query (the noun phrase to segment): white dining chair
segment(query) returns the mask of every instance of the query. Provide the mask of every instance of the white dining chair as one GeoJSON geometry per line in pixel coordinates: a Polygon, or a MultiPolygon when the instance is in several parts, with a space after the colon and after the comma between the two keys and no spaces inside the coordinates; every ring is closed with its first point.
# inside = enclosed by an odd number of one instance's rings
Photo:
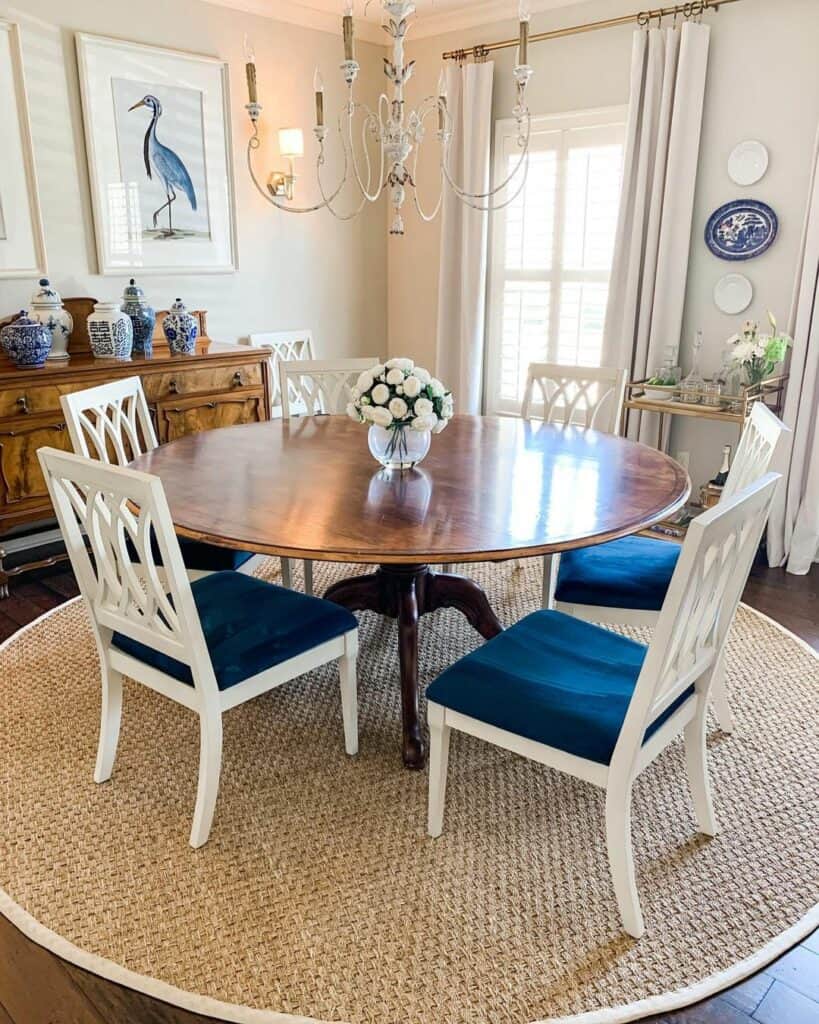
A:
{"type": "MultiPolygon", "coordinates": [[[[559,556],[553,556],[546,581],[544,606],[596,623],[623,625],[652,626],[656,624],[681,549],[679,543],[665,539],[631,536],[603,544],[565,552],[559,556]]],[[[762,402],[756,402],[745,427],[720,500],[727,500],[768,471],[780,437],[788,428],[762,402]]],[[[733,732],[733,719],[726,691],[724,665],[721,661],[717,668],[712,689],[714,709],[722,730],[727,733],[733,732]]]]}
{"type": "MultiPolygon", "coordinates": [[[[271,392],[271,418],[282,418],[281,381],[279,367],[280,362],[309,361],[315,358],[313,331],[307,329],[300,330],[254,333],[249,335],[248,342],[252,347],[270,350],[271,392]]],[[[292,393],[290,405],[298,411],[298,395],[292,393]]]]}
{"type": "Polygon", "coordinates": [[[358,643],[356,619],[342,607],[231,571],[214,573],[190,583],[161,482],[157,477],[44,447],[37,453],[75,574],[90,616],[99,656],[102,688],[101,726],[94,778],[98,784],[107,781],[112,774],[119,735],[124,675],[195,712],[200,720],[200,750],[198,785],[190,842],[195,849],[207,842],[214,814],[222,760],[222,719],[225,712],[331,661],[339,664],[346,753],[357,753],[356,659],[358,643]],[[155,552],[161,554],[161,573],[155,552]]]}
{"type": "MultiPolygon", "coordinates": [[[[360,374],[379,363],[378,357],[357,357],[331,360],[309,360],[283,361],[279,363],[280,384],[279,389],[282,399],[282,413],[284,420],[295,416],[338,415],[345,413],[347,404],[352,401],[352,390],[360,374]]],[[[313,594],[313,568],[311,560],[304,560],[305,593],[313,594]]]]}
{"type": "Polygon", "coordinates": [[[359,376],[380,362],[378,357],[356,357],[339,359],[280,362],[279,367],[283,414],[284,418],[301,415],[338,415],[344,413],[347,405],[352,399],[352,390],[359,376]]]}
{"type": "MultiPolygon", "coordinates": [[[[537,418],[553,424],[591,429],[614,435],[619,435],[628,373],[625,369],[541,363],[531,363],[528,368],[521,413],[523,419],[537,418]]],[[[546,554],[543,558],[543,606],[547,606],[549,593],[548,589],[559,556],[546,554]]]]}
{"type": "MultiPolygon", "coordinates": [[[[158,441],[140,378],[135,376],[60,396],[60,400],[73,450],[77,455],[124,467],[139,455],[158,447],[158,441]]],[[[231,569],[251,574],[264,559],[249,552],[233,550],[185,538],[179,538],[183,556],[191,580],[210,572],[231,569]]]]}
{"type": "Polygon", "coordinates": [[[631,803],[634,780],[681,732],[684,737],[687,770],[699,831],[711,837],[717,832],[706,762],[706,715],[713,676],[762,535],[779,476],[772,472],[703,514],[691,524],[649,647],[604,628],[550,609],[534,612],[445,671],[427,690],[430,749],[428,832],[433,838],[442,834],[450,736],[453,728],[605,789],[606,845],[615,894],[625,931],[638,939],[645,931],[636,885],[631,836],[631,803]]]}

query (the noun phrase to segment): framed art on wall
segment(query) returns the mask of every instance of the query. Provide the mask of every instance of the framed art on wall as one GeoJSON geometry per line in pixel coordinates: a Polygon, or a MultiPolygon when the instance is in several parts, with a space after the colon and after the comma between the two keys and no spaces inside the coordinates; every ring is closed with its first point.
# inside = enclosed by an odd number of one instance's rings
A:
{"type": "Polygon", "coordinates": [[[0,19],[0,139],[2,143],[2,158],[0,162],[0,278],[36,278],[46,273],[45,249],[25,88],[19,32],[15,24],[0,19]]]}
{"type": "Polygon", "coordinates": [[[226,273],[236,270],[236,249],[227,65],[218,59],[85,34],[76,35],[85,133],[100,273],[226,273]]]}

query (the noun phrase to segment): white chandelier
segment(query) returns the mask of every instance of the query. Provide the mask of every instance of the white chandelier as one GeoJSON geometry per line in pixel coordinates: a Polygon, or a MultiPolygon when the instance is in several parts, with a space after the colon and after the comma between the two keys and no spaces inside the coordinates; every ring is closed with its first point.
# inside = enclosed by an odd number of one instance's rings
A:
{"type": "Polygon", "coordinates": [[[279,137],[290,140],[290,144],[281,143],[282,155],[291,158],[290,174],[274,173],[264,188],[254,173],[252,155],[260,146],[258,123],[262,108],[258,103],[255,60],[251,50],[245,56],[249,101],[246,106],[253,128],[247,151],[249,173],[257,189],[268,202],[282,211],[302,214],[327,209],[339,220],[352,220],[388,188],[393,212],[390,234],[404,235],[403,210],[409,190],[422,221],[430,222],[439,214],[446,187],[467,206],[484,211],[500,210],[514,200],[526,184],[531,118],[526,102],[526,88],[533,72],[528,63],[529,0],[520,0],[520,36],[517,62],[514,71],[518,99],[512,112],[517,124],[520,155],[508,177],[487,192],[471,192],[455,181],[450,170],[450,148],[453,132],[445,74],[442,70],[436,96],[426,97],[417,108],[407,112],[403,92],[414,71],[415,60],[405,63],[405,41],[416,6],[415,0],[381,0],[385,17],[383,26],[393,41],[392,58],[384,58],[384,73],[392,84],[392,96],[381,93],[376,112],[354,99],[354,86],[360,69],[354,50],[353,0],[346,0],[343,19],[344,60],[340,66],[347,86],[347,100],[338,119],[337,131],[343,154],[343,171],[340,182],[327,189],[322,177],[328,131],[324,115],[324,84],[317,68],[314,83],[316,117],[313,132],[318,144],[316,175],[321,201],[303,208],[292,204],[295,177],[292,158],[303,154],[300,130],[282,130],[279,137]],[[419,155],[429,119],[436,117],[440,154],[440,193],[432,210],[425,210],[419,200],[416,177],[419,155]],[[342,213],[337,207],[337,200],[348,181],[353,180],[358,194],[354,209],[342,213]],[[354,124],[360,120],[361,156],[356,153],[354,124]],[[375,162],[370,155],[367,140],[374,140],[379,152],[375,162]],[[520,178],[513,194],[508,194],[516,177],[520,178]]]}

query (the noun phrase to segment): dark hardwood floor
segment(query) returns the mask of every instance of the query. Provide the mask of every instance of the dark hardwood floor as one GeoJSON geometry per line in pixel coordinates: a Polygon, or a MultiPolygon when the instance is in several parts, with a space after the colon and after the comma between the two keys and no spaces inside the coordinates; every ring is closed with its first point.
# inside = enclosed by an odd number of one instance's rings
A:
{"type": "MultiPolygon", "coordinates": [[[[68,964],[27,940],[0,914],[0,1024],[208,1024],[213,1020],[183,1011],[108,982],[68,964]]],[[[695,1006],[650,1019],[653,1024],[819,1024],[819,930],[766,969],[739,985],[695,1006]]],[[[745,593],[744,601],[778,621],[819,650],[819,566],[814,566],[810,576],[797,577],[759,566],[753,572],[745,593]]],[[[78,593],[71,573],[60,567],[13,581],[11,598],[0,601],[0,641],[28,622],[78,593]]],[[[406,1024],[386,1020],[382,1024],[406,1024]]]]}

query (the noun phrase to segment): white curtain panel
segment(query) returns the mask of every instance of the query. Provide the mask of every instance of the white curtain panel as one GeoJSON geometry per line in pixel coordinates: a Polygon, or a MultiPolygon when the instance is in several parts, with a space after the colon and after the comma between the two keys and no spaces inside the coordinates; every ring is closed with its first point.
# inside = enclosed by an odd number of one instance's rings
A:
{"type": "Polygon", "coordinates": [[[789,572],[802,575],[808,573],[814,561],[819,561],[819,138],[817,138],[800,263],[796,270],[797,280],[789,328],[794,341],[789,370],[790,376],[784,410],[784,420],[792,431],[777,458],[777,468],[784,472],[787,480],[778,492],[768,526],[768,559],[772,566],[786,565],[789,572]]]}
{"type": "MultiPolygon", "coordinates": [[[[480,413],[482,404],[487,261],[488,214],[466,206],[446,187],[444,196],[440,259],[436,373],[454,393],[459,412],[480,413]]],[[[460,66],[450,63],[447,68],[448,101],[453,127],[449,167],[453,180],[467,192],[484,194],[490,186],[490,161],[494,64],[487,62],[460,66]]]]}
{"type": "MultiPolygon", "coordinates": [[[[661,363],[666,345],[679,343],[681,335],[710,36],[709,26],[686,21],[681,28],[637,30],[633,36],[629,112],[627,126],[623,184],[604,336],[603,364],[628,368],[633,380],[651,373],[661,363]]],[[[654,441],[657,435],[647,417],[631,417],[630,435],[654,441]]]]}

